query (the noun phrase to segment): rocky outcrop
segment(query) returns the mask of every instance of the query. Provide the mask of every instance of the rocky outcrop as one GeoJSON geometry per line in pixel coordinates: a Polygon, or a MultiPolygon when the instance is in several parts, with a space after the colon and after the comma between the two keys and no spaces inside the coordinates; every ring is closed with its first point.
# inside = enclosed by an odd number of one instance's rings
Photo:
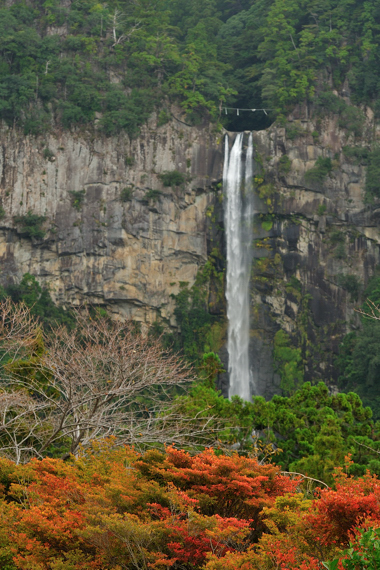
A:
{"type": "Polygon", "coordinates": [[[370,277],[374,275],[380,254],[379,204],[367,204],[365,198],[366,167],[348,151],[355,147],[364,147],[378,135],[371,115],[367,116],[362,136],[356,138],[339,125],[336,117],[314,120],[306,119],[301,113],[290,118],[286,128],[273,126],[266,131],[254,133],[257,163],[257,208],[252,285],[251,359],[256,391],[268,397],[279,391],[280,379],[273,364],[273,347],[275,333],[281,328],[287,333],[290,347],[300,349],[305,380],[316,381],[320,379],[332,384],[336,383],[338,373],[335,363],[338,348],[344,334],[361,326],[355,308],[370,277]],[[323,176],[317,163],[318,157],[331,160],[328,173],[323,176]]]}
{"type": "Polygon", "coordinates": [[[88,302],[105,306],[112,312],[151,324],[157,317],[173,324],[173,301],[171,295],[178,292],[181,283],[192,284],[199,267],[206,261],[209,218],[206,214],[216,197],[216,183],[221,180],[222,157],[218,135],[209,127],[191,127],[176,119],[158,128],[154,115],[136,140],[130,141],[126,135],[113,138],[99,138],[95,132],[57,132],[43,138],[24,137],[21,133],[5,128],[0,133],[0,187],[1,204],[5,214],[0,220],[0,279],[2,283],[17,282],[27,272],[35,275],[42,285],[48,285],[54,301],[66,305],[88,302]],[[37,222],[46,233],[43,239],[34,239],[23,224],[28,213],[46,218],[37,222]],[[181,172],[172,186],[164,184],[159,174],[181,172]]]}
{"type": "MultiPolygon", "coordinates": [[[[105,306],[109,312],[148,323],[160,320],[175,326],[173,296],[185,284],[193,285],[197,273],[214,247],[223,252],[223,218],[221,185],[223,153],[222,137],[209,126],[191,127],[176,119],[158,127],[154,115],[136,140],[130,141],[127,136],[100,139],[96,132],[57,132],[43,138],[26,137],[9,128],[0,131],[0,204],[5,213],[0,220],[1,283],[18,282],[26,271],[35,275],[41,284],[48,285],[54,300],[63,305],[90,303],[105,306]],[[21,221],[29,213],[46,218],[40,225],[46,232],[43,238],[32,237],[21,221]],[[182,174],[171,185],[161,175],[174,170],[182,174]]],[[[336,382],[337,371],[334,362],[342,335],[359,326],[354,304],[380,261],[379,204],[365,204],[365,185],[366,167],[351,156],[346,147],[361,146],[378,135],[371,116],[367,116],[362,138],[356,140],[332,117],[313,121],[301,113],[290,118],[286,127],[273,126],[267,130],[254,133],[256,160],[256,205],[254,255],[251,286],[251,361],[256,392],[269,397],[282,389],[273,356],[275,334],[281,329],[285,330],[291,348],[300,351],[305,379],[336,382]],[[327,174],[312,177],[309,172],[318,165],[318,157],[330,160],[327,174]]],[[[210,289],[210,310],[215,312],[217,291],[210,289]]],[[[220,384],[227,393],[228,379],[225,374],[220,384]]],[[[226,365],[227,356],[222,346],[221,355],[226,365]]]]}

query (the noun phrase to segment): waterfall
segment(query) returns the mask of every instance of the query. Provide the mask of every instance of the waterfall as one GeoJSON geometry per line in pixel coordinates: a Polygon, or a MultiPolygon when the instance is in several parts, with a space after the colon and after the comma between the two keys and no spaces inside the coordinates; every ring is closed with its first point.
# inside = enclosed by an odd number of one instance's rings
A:
{"type": "Polygon", "coordinates": [[[250,332],[249,328],[250,314],[249,286],[251,263],[253,203],[252,183],[253,169],[253,153],[252,134],[249,135],[248,146],[245,157],[243,151],[243,143],[244,133],[238,133],[230,153],[228,135],[225,140],[225,155],[223,177],[223,184],[225,199],[225,220],[227,251],[227,280],[226,287],[228,330],[228,341],[227,345],[229,358],[228,366],[229,378],[229,396],[237,395],[246,400],[251,400],[251,395],[249,357],[249,344],[250,332]]]}

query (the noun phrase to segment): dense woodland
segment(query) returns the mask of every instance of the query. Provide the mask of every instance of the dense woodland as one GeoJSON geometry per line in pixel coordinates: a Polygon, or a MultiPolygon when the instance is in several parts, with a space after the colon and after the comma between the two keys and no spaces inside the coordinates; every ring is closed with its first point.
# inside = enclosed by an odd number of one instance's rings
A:
{"type": "Polygon", "coordinates": [[[372,409],[364,407],[357,393],[331,393],[325,384],[304,384],[290,396],[275,396],[269,403],[259,396],[246,403],[236,396],[228,401],[214,387],[221,363],[212,351],[195,361],[196,370],[163,344],[169,341],[154,327],[144,336],[133,322],[114,323],[100,310],[67,312],[54,306],[48,293],[28,274],[20,285],[2,291],[0,329],[1,386],[0,465],[0,560],[4,570],[101,569],[227,569],[288,570],[377,568],[379,563],[380,423],[373,420],[372,409]]]}
{"type": "Polygon", "coordinates": [[[206,117],[216,121],[222,118],[226,127],[235,130],[264,127],[299,103],[305,101],[343,113],[346,121],[355,122],[355,106],[339,108],[339,100],[332,95],[332,89],[350,97],[353,104],[369,104],[378,114],[380,8],[377,1],[333,0],[320,1],[268,0],[146,0],[130,1],[118,0],[100,3],[95,0],[75,0],[67,3],[58,0],[3,2],[0,12],[0,117],[10,125],[19,125],[26,134],[42,133],[52,127],[52,121],[68,128],[96,124],[98,130],[109,136],[123,130],[135,137],[141,125],[156,108],[161,124],[168,119],[168,102],[179,102],[190,123],[197,123],[206,117]],[[270,108],[269,118],[261,112],[224,115],[224,106],[246,108],[270,108]]]}
{"type": "MultiPolygon", "coordinates": [[[[215,249],[191,288],[184,286],[175,299],[179,334],[170,334],[157,322],[145,336],[134,322],[114,323],[101,308],[77,311],[55,307],[49,292],[27,273],[20,283],[0,288],[0,566],[5,570],[117,570],[126,569],[291,570],[380,568],[380,534],[380,321],[362,317],[361,327],[344,338],[336,362],[341,393],[333,393],[324,382],[304,382],[301,350],[280,333],[276,334],[274,355],[283,393],[268,401],[256,396],[249,402],[224,398],[215,386],[222,364],[217,354],[225,329],[224,317],[208,311],[207,299],[210,283],[223,293],[223,267],[215,249]]],[[[109,136],[124,132],[132,139],[154,111],[159,127],[169,121],[174,108],[190,126],[210,122],[231,130],[263,129],[275,121],[285,125],[286,115],[300,103],[318,117],[333,112],[358,144],[345,150],[352,161],[367,166],[366,199],[370,205],[380,197],[380,151],[371,141],[360,142],[364,106],[372,107],[375,119],[380,115],[380,5],[378,1],[338,0],[118,0],[101,3],[94,0],[4,2],[0,4],[0,118],[7,127],[21,129],[26,136],[42,135],[56,128],[109,136]],[[236,114],[233,107],[268,110],[236,114]]],[[[376,274],[365,289],[353,278],[342,283],[359,309],[369,300],[380,306],[380,276],[376,274]]],[[[41,237],[41,219],[31,213],[18,220],[28,238],[41,237]]],[[[330,159],[320,160],[311,175],[325,177],[332,168],[330,159]]]]}

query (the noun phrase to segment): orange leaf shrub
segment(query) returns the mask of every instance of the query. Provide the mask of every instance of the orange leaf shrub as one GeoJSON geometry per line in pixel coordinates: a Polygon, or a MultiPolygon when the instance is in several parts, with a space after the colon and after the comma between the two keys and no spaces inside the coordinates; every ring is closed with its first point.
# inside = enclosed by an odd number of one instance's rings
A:
{"type": "Polygon", "coordinates": [[[380,526],[380,484],[376,477],[368,475],[360,479],[354,479],[337,470],[336,489],[318,490],[315,499],[306,499],[301,491],[300,481],[282,475],[278,467],[271,465],[260,465],[256,459],[233,455],[218,455],[210,449],[193,456],[169,446],[165,454],[153,450],[140,455],[131,449],[112,449],[112,441],[94,444],[82,457],[66,463],[60,460],[46,459],[17,466],[7,460],[0,460],[0,567],[10,570],[115,570],[138,568],[161,570],[175,569],[240,570],[315,570],[323,568],[322,562],[337,557],[359,526],[380,526]]]}

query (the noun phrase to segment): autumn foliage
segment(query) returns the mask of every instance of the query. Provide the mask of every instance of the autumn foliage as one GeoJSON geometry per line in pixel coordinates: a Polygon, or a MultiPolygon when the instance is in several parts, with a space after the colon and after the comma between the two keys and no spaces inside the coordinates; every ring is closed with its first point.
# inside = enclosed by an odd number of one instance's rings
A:
{"type": "Polygon", "coordinates": [[[194,456],[169,446],[164,454],[155,450],[140,454],[129,448],[112,449],[112,440],[94,444],[83,456],[69,462],[56,459],[33,460],[28,465],[17,465],[6,459],[0,460],[1,501],[0,506],[0,567],[6,570],[54,570],[189,569],[204,568],[208,570],[294,569],[309,570],[323,568],[322,562],[336,557],[354,537],[357,528],[380,527],[380,484],[374,475],[356,480],[337,470],[335,489],[317,489],[312,497],[305,496],[300,480],[284,475],[275,465],[261,465],[257,459],[233,455],[220,455],[209,449],[194,456]]]}

